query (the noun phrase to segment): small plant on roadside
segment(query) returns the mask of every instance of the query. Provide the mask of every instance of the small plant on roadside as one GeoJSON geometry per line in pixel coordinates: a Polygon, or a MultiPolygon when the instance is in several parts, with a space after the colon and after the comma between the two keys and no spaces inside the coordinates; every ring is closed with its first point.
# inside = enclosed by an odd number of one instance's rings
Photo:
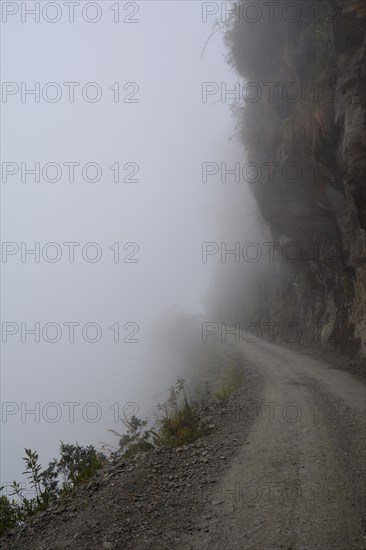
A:
{"type": "MultiPolygon", "coordinates": [[[[0,537],[8,530],[14,528],[18,524],[20,519],[19,514],[19,507],[15,500],[10,500],[6,495],[0,496],[0,537]]],[[[1,487],[0,490],[2,491],[5,487],[1,487]]]]}
{"type": "MultiPolygon", "coordinates": [[[[35,491],[35,498],[27,502],[31,507],[30,513],[38,509],[42,510],[48,507],[49,496],[42,483],[42,477],[41,466],[38,461],[39,457],[37,452],[30,449],[25,449],[26,456],[22,459],[26,462],[26,468],[22,475],[27,475],[30,486],[35,491]]],[[[28,500],[26,498],[22,498],[23,503],[28,500]]],[[[18,497],[22,495],[17,493],[18,497]]]]}
{"type": "Polygon", "coordinates": [[[103,458],[95,449],[92,445],[84,447],[78,444],[74,445],[61,442],[60,451],[61,457],[57,464],[57,472],[63,476],[63,489],[69,490],[91,478],[96,470],[101,468],[103,458]]]}
{"type": "Polygon", "coordinates": [[[152,430],[146,428],[149,423],[149,419],[140,419],[134,415],[129,418],[124,413],[124,417],[120,419],[121,421],[127,429],[126,433],[122,434],[112,429],[108,430],[118,437],[119,437],[119,448],[115,453],[111,453],[113,458],[124,458],[128,459],[133,457],[138,453],[147,451],[153,448],[152,437],[153,433],[152,430]]]}
{"type": "Polygon", "coordinates": [[[168,399],[165,403],[158,405],[158,409],[162,415],[157,421],[157,434],[154,441],[158,445],[165,445],[175,447],[182,446],[191,443],[203,435],[202,431],[199,427],[198,410],[198,405],[189,394],[185,386],[185,380],[179,377],[176,384],[170,388],[170,394],[168,399]]]}
{"type": "Polygon", "coordinates": [[[15,481],[10,486],[13,492],[9,495],[18,498],[10,500],[7,495],[0,496],[0,536],[10,529],[22,524],[32,515],[47,508],[51,502],[69,493],[76,486],[90,478],[102,464],[103,456],[91,445],[86,447],[61,442],[60,450],[61,456],[59,460],[53,459],[49,464],[48,468],[42,471],[37,452],[30,449],[25,449],[25,455],[24,459],[26,466],[23,475],[27,476],[28,482],[35,496],[31,498],[26,497],[24,487],[15,481]]]}

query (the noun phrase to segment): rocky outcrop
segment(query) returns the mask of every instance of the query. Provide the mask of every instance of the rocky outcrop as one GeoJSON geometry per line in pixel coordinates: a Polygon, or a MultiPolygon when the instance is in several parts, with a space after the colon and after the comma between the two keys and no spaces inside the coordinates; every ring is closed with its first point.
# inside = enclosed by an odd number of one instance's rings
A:
{"type": "Polygon", "coordinates": [[[353,295],[349,315],[350,322],[354,327],[354,337],[360,341],[362,354],[366,354],[366,214],[366,53],[366,38],[365,34],[366,20],[366,5],[362,2],[351,2],[340,5],[342,15],[336,27],[335,41],[339,75],[336,83],[335,98],[335,122],[341,129],[341,137],[339,141],[338,162],[343,179],[345,190],[345,201],[348,207],[349,216],[345,223],[341,225],[344,245],[349,250],[348,265],[352,270],[353,295]]]}
{"type": "Polygon", "coordinates": [[[262,83],[276,82],[282,90],[292,81],[302,93],[296,102],[281,93],[271,101],[245,104],[238,114],[242,140],[251,160],[276,164],[272,179],[251,185],[261,212],[269,226],[274,240],[284,247],[291,242],[298,246],[299,256],[296,262],[280,260],[282,277],[274,279],[258,297],[259,322],[272,317],[294,322],[301,326],[304,339],[308,344],[318,343],[327,348],[336,347],[352,354],[361,356],[366,355],[366,91],[365,35],[366,9],[364,1],[322,0],[316,14],[311,3],[298,2],[300,16],[296,22],[286,20],[278,11],[275,22],[261,20],[257,26],[242,19],[229,25],[227,40],[231,55],[231,62],[246,80],[262,83]],[[250,50],[247,45],[256,41],[257,47],[250,50]]]}

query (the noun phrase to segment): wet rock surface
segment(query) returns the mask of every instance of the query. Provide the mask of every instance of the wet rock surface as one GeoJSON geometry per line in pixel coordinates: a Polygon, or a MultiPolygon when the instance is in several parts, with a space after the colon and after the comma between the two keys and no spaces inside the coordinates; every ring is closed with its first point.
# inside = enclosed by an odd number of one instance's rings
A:
{"type": "Polygon", "coordinates": [[[236,308],[239,291],[245,296],[247,290],[244,283],[228,291],[226,303],[217,314],[231,319],[235,313],[237,321],[295,323],[301,328],[303,339],[308,347],[319,344],[325,348],[335,347],[355,356],[366,357],[366,187],[364,183],[366,175],[366,70],[365,39],[366,11],[364,1],[324,0],[314,4],[296,1],[301,16],[297,23],[286,23],[279,15],[273,24],[262,17],[261,24],[251,26],[244,21],[238,21],[229,39],[234,67],[244,79],[260,83],[275,82],[280,86],[293,81],[302,91],[299,101],[288,101],[279,94],[276,99],[243,105],[239,119],[240,138],[246,151],[242,156],[263,166],[271,162],[275,166],[272,177],[263,177],[251,185],[262,216],[269,226],[273,242],[278,244],[278,263],[266,261],[270,276],[263,275],[263,280],[256,294],[255,306],[248,315],[248,307],[236,308]],[[314,20],[314,5],[320,9],[314,20]],[[292,244],[292,249],[287,255],[286,247],[292,244]],[[296,166],[297,174],[287,169],[296,166]]]}

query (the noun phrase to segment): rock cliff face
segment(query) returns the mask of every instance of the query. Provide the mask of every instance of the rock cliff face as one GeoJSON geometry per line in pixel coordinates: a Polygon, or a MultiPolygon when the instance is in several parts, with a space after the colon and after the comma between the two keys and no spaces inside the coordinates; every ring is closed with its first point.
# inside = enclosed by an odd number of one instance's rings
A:
{"type": "Polygon", "coordinates": [[[301,326],[305,342],[317,342],[326,347],[333,346],[355,355],[366,356],[366,88],[365,39],[366,5],[363,0],[322,0],[318,3],[297,1],[298,10],[291,13],[285,10],[287,2],[282,1],[272,20],[263,10],[261,19],[254,24],[242,17],[231,23],[226,36],[230,54],[230,61],[246,82],[257,82],[263,90],[272,88],[273,94],[256,102],[244,101],[238,113],[241,138],[250,160],[273,165],[272,177],[262,178],[251,185],[262,215],[269,225],[273,239],[282,249],[292,243],[296,254],[296,262],[283,257],[277,267],[281,276],[269,280],[265,290],[258,297],[258,320],[282,317],[301,326]]]}

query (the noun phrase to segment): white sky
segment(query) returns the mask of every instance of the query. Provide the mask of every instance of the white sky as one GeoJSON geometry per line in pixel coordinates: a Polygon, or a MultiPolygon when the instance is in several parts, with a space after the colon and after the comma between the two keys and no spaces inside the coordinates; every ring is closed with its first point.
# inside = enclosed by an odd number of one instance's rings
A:
{"type": "MultiPolygon", "coordinates": [[[[37,449],[44,465],[58,453],[59,440],[87,444],[105,440],[116,442],[105,430],[115,426],[109,405],[137,401],[143,410],[156,389],[170,385],[176,379],[167,372],[165,380],[155,380],[147,343],[149,327],[172,304],[192,313],[202,311],[201,295],[209,283],[211,266],[201,263],[201,243],[218,238],[217,220],[223,203],[222,185],[202,185],[201,164],[205,161],[221,161],[240,158],[239,146],[227,142],[235,127],[228,105],[217,96],[202,104],[201,91],[203,81],[235,83],[237,79],[224,61],[224,48],[220,33],[214,34],[201,61],[201,51],[212,29],[213,18],[204,24],[201,18],[201,1],[139,2],[138,24],[113,23],[113,13],[108,9],[114,2],[102,1],[102,19],[96,24],[85,23],[77,10],[74,24],[68,23],[66,10],[57,24],[21,22],[19,12],[2,25],[2,82],[33,83],[98,82],[104,91],[100,103],[84,102],[78,88],[74,105],[66,100],[66,87],[59,103],[20,101],[20,93],[10,97],[2,107],[2,161],[43,165],[49,162],[97,162],[103,169],[103,178],[95,184],[77,179],[71,184],[63,177],[58,183],[20,181],[19,174],[2,183],[2,241],[35,243],[98,242],[104,253],[99,263],[84,262],[77,251],[75,264],[70,264],[64,255],[58,263],[21,261],[18,253],[2,264],[2,321],[28,324],[69,321],[98,323],[104,331],[101,340],[93,345],[83,341],[78,330],[75,344],[68,343],[66,329],[59,343],[21,343],[19,334],[9,338],[2,351],[2,401],[34,408],[34,403],[58,402],[63,414],[59,422],[51,423],[28,416],[22,424],[20,412],[3,421],[1,482],[21,479],[23,447],[37,449]],[[139,344],[115,344],[109,327],[116,321],[122,325],[130,320],[140,324],[139,344]],[[109,245],[134,241],[140,245],[139,264],[113,263],[109,245]],[[114,103],[109,86],[118,81],[139,83],[138,104],[114,103]],[[115,163],[137,162],[140,168],[139,183],[114,183],[108,167],[115,163]],[[87,422],[80,416],[81,405],[96,401],[104,414],[98,423],[87,422]],[[64,402],[79,402],[74,424],[69,422],[64,402]]],[[[250,196],[242,209],[254,209],[250,196]]]]}

